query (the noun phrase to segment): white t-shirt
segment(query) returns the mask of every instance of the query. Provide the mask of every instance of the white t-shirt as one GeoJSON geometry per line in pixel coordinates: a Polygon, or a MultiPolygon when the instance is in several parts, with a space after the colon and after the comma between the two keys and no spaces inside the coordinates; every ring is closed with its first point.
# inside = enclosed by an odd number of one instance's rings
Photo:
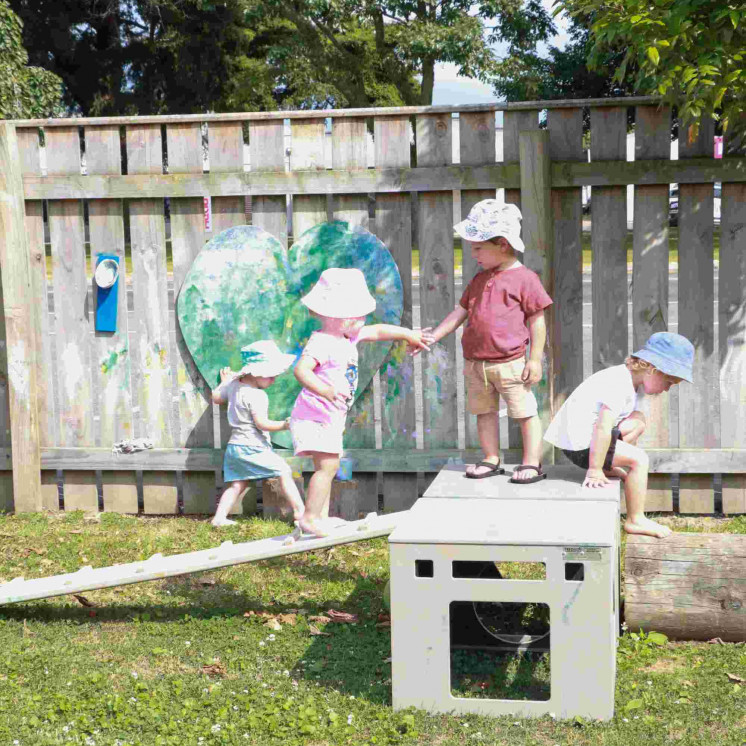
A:
{"type": "Polygon", "coordinates": [[[233,431],[228,443],[266,449],[271,447],[271,443],[269,433],[256,427],[254,420],[254,414],[267,420],[268,414],[268,397],[265,391],[240,382],[238,377],[228,383],[220,393],[222,397],[228,400],[227,411],[227,419],[233,431]]]}
{"type": "Polygon", "coordinates": [[[605,369],[592,375],[576,388],[557,413],[550,424],[544,436],[545,440],[560,448],[567,450],[583,450],[589,448],[592,434],[602,406],[606,406],[612,411],[615,427],[637,408],[637,394],[634,388],[630,371],[622,364],[605,369]]]}

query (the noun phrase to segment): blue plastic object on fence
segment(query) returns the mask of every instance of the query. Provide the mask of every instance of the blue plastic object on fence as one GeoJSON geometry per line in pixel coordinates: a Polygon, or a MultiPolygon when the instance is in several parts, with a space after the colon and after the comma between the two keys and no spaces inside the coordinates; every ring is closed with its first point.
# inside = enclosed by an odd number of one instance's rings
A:
{"type": "Polygon", "coordinates": [[[101,253],[97,255],[96,268],[94,277],[97,288],[96,303],[95,330],[102,332],[116,332],[117,316],[119,273],[119,256],[101,253]]]}

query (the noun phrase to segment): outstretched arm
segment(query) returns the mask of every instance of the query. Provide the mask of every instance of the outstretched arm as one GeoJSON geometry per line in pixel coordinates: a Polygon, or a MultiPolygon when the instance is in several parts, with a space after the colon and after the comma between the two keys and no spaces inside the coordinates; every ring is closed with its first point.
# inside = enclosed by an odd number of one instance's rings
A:
{"type": "Polygon", "coordinates": [[[359,342],[368,341],[378,341],[401,340],[406,341],[409,345],[417,350],[422,349],[430,350],[431,336],[428,329],[419,331],[393,325],[383,324],[375,324],[377,325],[364,326],[361,330],[357,338],[359,342]]]}
{"type": "Polygon", "coordinates": [[[614,416],[610,408],[602,406],[597,419],[591,438],[589,452],[589,465],[583,485],[585,487],[602,487],[609,483],[603,471],[604,462],[611,442],[611,431],[614,424],[614,416]]]}
{"type": "Polygon", "coordinates": [[[468,318],[468,312],[459,303],[435,329],[432,333],[433,342],[437,342],[448,335],[455,331],[468,318]]]}

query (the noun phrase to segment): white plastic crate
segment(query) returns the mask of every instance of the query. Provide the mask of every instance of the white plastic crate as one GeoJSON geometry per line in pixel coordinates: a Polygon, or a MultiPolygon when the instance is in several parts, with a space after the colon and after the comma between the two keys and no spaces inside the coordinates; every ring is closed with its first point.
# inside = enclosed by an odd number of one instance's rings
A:
{"type": "MultiPolygon", "coordinates": [[[[393,704],[396,709],[414,706],[435,712],[536,716],[551,712],[561,717],[611,718],[613,713],[618,621],[618,486],[611,487],[604,500],[535,499],[536,490],[547,492],[547,481],[528,486],[512,486],[522,490],[523,499],[461,498],[421,498],[390,536],[393,682],[393,704]],[[542,645],[548,647],[549,672],[545,682],[529,682],[528,692],[492,697],[479,691],[479,674],[468,691],[452,693],[452,676],[460,659],[470,655],[486,657],[511,649],[524,651],[522,661],[539,657],[542,645]],[[536,625],[548,609],[548,636],[517,634],[484,624],[487,609],[507,618],[524,606],[537,615],[536,625]],[[543,563],[546,577],[540,581],[491,578],[496,563],[543,563]],[[464,627],[475,624],[462,622],[469,607],[483,629],[473,640],[464,638],[464,627]],[[541,697],[532,697],[531,690],[541,688],[541,697]],[[617,502],[609,498],[616,491],[617,502]]],[[[486,680],[498,679],[498,666],[486,680]]],[[[477,481],[498,483],[506,477],[477,481]]]]}

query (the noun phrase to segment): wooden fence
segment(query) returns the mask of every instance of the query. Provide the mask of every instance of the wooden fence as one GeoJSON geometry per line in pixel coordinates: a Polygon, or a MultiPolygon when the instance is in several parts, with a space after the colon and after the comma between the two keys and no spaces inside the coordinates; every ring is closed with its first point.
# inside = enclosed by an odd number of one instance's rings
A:
{"type": "MultiPolygon", "coordinates": [[[[251,221],[287,242],[289,213],[294,235],[330,217],[366,226],[388,244],[404,283],[404,324],[436,325],[452,308],[477,266],[466,251],[461,274],[455,256],[453,222],[476,202],[504,189],[505,199],[523,207],[527,265],[538,271],[554,300],[544,380],[538,389],[544,421],[588,372],[619,363],[652,332],[671,328],[669,309],[678,310],[677,329],[696,344],[695,382],[651,403],[652,424],[644,443],[652,455],[650,509],[686,513],[746,513],[746,159],[735,153],[714,159],[712,122],[679,135],[679,160],[670,160],[671,111],[648,98],[474,106],[5,122],[0,127],[0,243],[4,316],[0,386],[0,510],[76,509],[150,513],[204,513],[213,511],[227,429],[187,352],[174,317],[174,300],[194,257],[213,234],[246,221],[246,198],[251,198],[251,221]],[[113,334],[94,333],[95,258],[102,251],[122,258],[117,331],[113,334]],[[584,271],[581,186],[592,186],[591,271],[584,271]],[[152,437],[156,449],[128,455],[112,454],[112,442],[129,437],[152,437]],[[677,256],[669,227],[669,184],[679,184],[677,256]],[[635,185],[629,275],[626,186],[635,185]],[[634,109],[635,161],[625,160],[629,109],[634,109]],[[495,111],[504,111],[502,161],[496,160],[495,111]],[[714,183],[722,183],[720,224],[713,220],[714,183]],[[203,197],[212,200],[212,233],[204,231],[203,197]],[[590,162],[584,149],[584,115],[590,113],[590,162]],[[678,282],[677,303],[668,302],[671,279],[678,282]],[[589,305],[583,306],[583,282],[592,286],[589,305]],[[367,161],[371,131],[375,166],[367,161]],[[251,169],[243,167],[246,136],[251,169]]],[[[383,368],[359,406],[346,438],[355,467],[355,482],[340,487],[351,511],[407,508],[448,458],[475,460],[479,454],[474,418],[465,413],[460,347],[452,334],[432,354],[383,368]]],[[[500,433],[507,461],[518,461],[520,441],[512,426],[500,433]]],[[[298,470],[309,470],[308,461],[292,460],[298,470]]],[[[563,458],[548,449],[545,461],[563,458]]],[[[244,509],[256,509],[256,493],[244,509]]]]}

